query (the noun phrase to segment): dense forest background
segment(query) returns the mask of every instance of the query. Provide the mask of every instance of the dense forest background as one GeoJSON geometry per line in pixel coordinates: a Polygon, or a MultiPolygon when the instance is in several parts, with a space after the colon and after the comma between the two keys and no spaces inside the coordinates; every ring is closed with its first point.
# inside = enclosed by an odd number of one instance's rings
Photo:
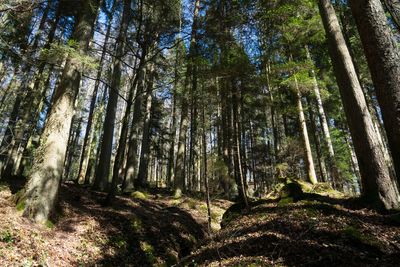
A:
{"type": "Polygon", "coordinates": [[[400,2],[395,0],[272,0],[170,0],[1,0],[0,8],[0,181],[21,185],[14,193],[13,201],[26,217],[38,222],[47,222],[55,215],[61,184],[76,184],[102,193],[102,205],[110,205],[117,196],[163,188],[176,198],[186,195],[198,195],[207,202],[209,223],[211,221],[210,204],[217,197],[240,202],[247,209],[252,201],[270,196],[284,185],[296,180],[341,196],[360,198],[365,206],[383,210],[399,209],[400,154],[400,2]]]}
{"type": "MultiPolygon", "coordinates": [[[[368,62],[377,73],[384,68],[364,55],[363,41],[369,56],[368,43],[357,31],[357,22],[361,28],[369,26],[364,21],[355,21],[349,6],[343,1],[319,3],[328,34],[327,40],[316,1],[168,1],[77,1],[19,1],[3,2],[1,10],[1,108],[2,112],[1,179],[25,176],[30,178],[25,195],[32,200],[27,208],[33,217],[47,217],[56,196],[59,182],[71,180],[101,190],[109,190],[111,196],[118,190],[126,192],[136,187],[171,187],[178,195],[183,191],[204,191],[205,179],[209,181],[208,189],[244,199],[247,194],[258,197],[271,190],[281,179],[302,178],[312,183],[325,182],[348,194],[357,195],[362,192],[362,182],[370,197],[387,198],[373,195],[380,190],[373,180],[383,180],[393,198],[398,154],[396,138],[398,110],[387,111],[378,104],[389,106],[398,99],[398,84],[392,84],[393,89],[379,87],[382,78],[371,76],[368,62]],[[353,77],[344,77],[342,62],[332,62],[337,65],[336,76],[328,51],[328,46],[345,45],[353,77]],[[329,38],[331,28],[339,23],[343,31],[342,40],[329,38]],[[324,13],[332,12],[333,4],[338,15],[324,13]],[[385,177],[380,179],[369,168],[385,177]]],[[[398,34],[398,6],[387,6],[394,16],[386,22],[383,6],[375,0],[382,14],[370,20],[383,20],[382,33],[393,50],[398,50],[395,39],[398,34]]],[[[340,61],[337,51],[333,51],[334,61],[340,61]]],[[[395,203],[384,203],[389,207],[395,203]]]]}

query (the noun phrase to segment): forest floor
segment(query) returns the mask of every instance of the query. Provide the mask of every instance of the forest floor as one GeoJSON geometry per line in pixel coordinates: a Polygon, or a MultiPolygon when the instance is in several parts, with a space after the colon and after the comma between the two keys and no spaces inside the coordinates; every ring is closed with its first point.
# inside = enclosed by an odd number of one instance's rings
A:
{"type": "MultiPolygon", "coordinates": [[[[187,256],[198,242],[207,236],[207,209],[204,201],[194,198],[185,197],[177,199],[168,196],[163,192],[151,194],[136,192],[130,197],[118,197],[110,207],[104,207],[100,204],[104,198],[104,194],[92,191],[70,184],[66,184],[61,187],[60,197],[61,201],[57,218],[54,223],[49,221],[46,225],[36,225],[21,216],[21,211],[17,210],[10,198],[12,193],[8,188],[3,186],[0,191],[0,266],[170,266],[176,264],[180,258],[187,256]]],[[[212,215],[212,227],[215,232],[219,229],[219,223],[224,212],[232,203],[227,200],[213,200],[212,215]]]]}
{"type": "Polygon", "coordinates": [[[240,212],[239,206],[235,205],[228,209],[223,219],[224,227],[215,235],[207,240],[190,255],[183,260],[183,265],[188,265],[193,262],[198,266],[333,266],[355,266],[359,267],[372,266],[400,266],[400,213],[395,213],[383,215],[371,210],[361,208],[352,200],[343,200],[320,196],[318,198],[314,196],[307,200],[302,200],[295,203],[287,199],[279,201],[262,201],[253,204],[247,212],[240,212]]]}
{"type": "Polygon", "coordinates": [[[118,197],[110,207],[104,207],[100,204],[105,195],[66,183],[61,189],[58,219],[45,225],[35,225],[23,217],[10,200],[11,192],[5,187],[0,188],[0,266],[207,266],[399,266],[400,252],[400,213],[380,214],[374,211],[360,208],[348,201],[325,197],[311,198],[293,203],[284,199],[280,201],[259,201],[252,204],[249,210],[241,211],[240,207],[225,200],[213,199],[212,206],[213,234],[208,236],[206,218],[207,210],[203,200],[186,197],[175,199],[160,191],[151,194],[136,192],[130,197],[118,197]],[[219,230],[221,219],[224,226],[219,230]]]}

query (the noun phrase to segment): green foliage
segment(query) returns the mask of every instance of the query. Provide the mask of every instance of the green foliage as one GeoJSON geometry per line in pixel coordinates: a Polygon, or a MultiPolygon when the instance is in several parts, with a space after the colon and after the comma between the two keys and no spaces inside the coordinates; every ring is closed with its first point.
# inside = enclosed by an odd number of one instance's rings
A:
{"type": "Polygon", "coordinates": [[[51,64],[57,64],[61,65],[67,58],[73,62],[78,66],[80,70],[94,70],[98,68],[98,64],[97,59],[90,55],[82,54],[79,45],[75,40],[71,39],[66,44],[62,44],[52,43],[49,48],[42,49],[41,55],[41,59],[51,64]]]}

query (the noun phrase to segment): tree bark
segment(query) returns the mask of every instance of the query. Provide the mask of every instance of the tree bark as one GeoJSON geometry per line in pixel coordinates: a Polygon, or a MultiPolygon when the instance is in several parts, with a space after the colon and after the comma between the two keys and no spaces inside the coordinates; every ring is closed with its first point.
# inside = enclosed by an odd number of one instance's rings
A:
{"type": "Polygon", "coordinates": [[[100,85],[100,79],[102,75],[103,71],[103,66],[107,50],[108,41],[110,36],[113,17],[115,11],[116,5],[115,0],[111,9],[110,16],[107,23],[108,23],[104,42],[100,59],[95,83],[91,99],[86,129],[80,161],[78,175],[76,179],[76,183],[83,183],[85,179],[88,164],[91,153],[91,143],[93,138],[94,132],[92,129],[94,118],[95,109],[98,92],[100,85]]]}
{"type": "Polygon", "coordinates": [[[369,111],[354,67],[353,62],[341,31],[340,26],[333,7],[330,0],[319,0],[319,6],[322,19],[329,42],[329,48],[337,81],[350,130],[356,153],[359,164],[362,181],[362,191],[365,199],[378,208],[387,208],[385,209],[397,208],[399,204],[396,198],[395,190],[390,178],[388,169],[384,160],[383,153],[380,148],[369,111]]]}
{"type": "Polygon", "coordinates": [[[155,76],[154,69],[153,65],[149,71],[150,73],[149,78],[146,95],[146,107],[143,128],[142,143],[139,164],[137,180],[136,184],[138,188],[148,188],[148,176],[147,178],[148,171],[148,167],[151,142],[151,124],[152,112],[153,90],[154,74],[155,76]]]}
{"type": "Polygon", "coordinates": [[[307,177],[310,183],[314,184],[318,183],[317,177],[316,174],[315,169],[312,152],[310,143],[304,111],[302,103],[301,94],[299,88],[298,82],[296,76],[296,74],[294,74],[295,84],[295,88],[296,100],[298,112],[299,122],[302,134],[302,136],[305,152],[304,150],[306,167],[307,177]]]}
{"type": "Polygon", "coordinates": [[[99,163],[96,170],[93,188],[97,190],[105,190],[108,184],[108,180],[110,172],[111,158],[112,153],[113,137],[115,125],[116,111],[117,113],[118,96],[120,89],[122,65],[122,61],[125,51],[127,30],[129,25],[131,0],[124,0],[122,19],[120,28],[116,43],[116,48],[111,86],[109,92],[109,97],[103,131],[103,138],[101,146],[101,150],[99,159],[99,163]]]}
{"type": "MultiPolygon", "coordinates": [[[[181,99],[181,112],[180,129],[178,139],[178,147],[176,163],[175,170],[174,193],[175,197],[180,197],[183,190],[185,190],[185,178],[186,174],[185,169],[185,161],[186,139],[186,134],[188,129],[189,119],[189,106],[187,97],[183,92],[181,99]]],[[[196,51],[196,47],[197,23],[200,8],[201,0],[195,0],[195,4],[190,44],[189,51],[189,62],[187,68],[185,84],[184,90],[187,90],[189,78],[191,78],[193,74],[194,68],[194,56],[196,51]]]]}
{"type": "MultiPolygon", "coordinates": [[[[25,188],[21,201],[25,201],[24,216],[32,219],[37,222],[43,222],[47,220],[54,209],[56,202],[62,174],[72,118],[74,113],[74,105],[75,99],[79,90],[81,75],[79,71],[80,64],[74,58],[69,57],[64,68],[60,82],[54,94],[52,109],[49,114],[47,122],[41,137],[42,142],[36,152],[32,170],[28,178],[29,180],[25,188]]],[[[99,5],[99,0],[92,0],[84,2],[74,30],[73,38],[79,43],[79,53],[86,54],[88,47],[97,12],[96,11],[99,5]]]]}
{"type": "Polygon", "coordinates": [[[373,81],[378,101],[380,105],[383,119],[388,139],[389,147],[391,152],[398,181],[400,185],[400,62],[400,51],[392,33],[389,27],[385,13],[380,0],[351,0],[349,3],[358,28],[373,81]]]}

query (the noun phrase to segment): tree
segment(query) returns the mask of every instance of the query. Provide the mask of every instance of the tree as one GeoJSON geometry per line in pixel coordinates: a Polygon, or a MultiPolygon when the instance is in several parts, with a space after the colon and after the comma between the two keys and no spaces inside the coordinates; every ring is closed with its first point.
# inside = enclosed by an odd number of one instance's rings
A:
{"type": "Polygon", "coordinates": [[[128,31],[131,8],[131,0],[124,0],[123,7],[121,24],[116,44],[116,53],[113,66],[113,72],[110,90],[109,93],[109,97],[103,129],[103,139],[101,145],[101,150],[98,164],[95,175],[95,180],[93,186],[95,189],[102,190],[106,189],[108,182],[110,167],[112,150],[114,127],[121,82],[121,75],[122,62],[125,51],[127,30],[128,31]]]}
{"type": "Polygon", "coordinates": [[[400,183],[400,63],[400,52],[398,46],[390,29],[380,0],[363,0],[361,1],[349,1],[360,35],[371,74],[379,104],[382,112],[383,121],[388,139],[389,146],[393,159],[394,165],[399,183],[400,183]]]}
{"type": "MultiPolygon", "coordinates": [[[[32,219],[37,222],[43,222],[47,220],[54,209],[56,203],[62,174],[72,118],[74,113],[74,102],[79,89],[80,79],[81,81],[80,65],[76,58],[70,56],[67,60],[60,81],[60,83],[56,89],[52,103],[52,108],[49,113],[46,125],[41,137],[42,141],[36,152],[33,166],[28,178],[29,180],[19,201],[25,203],[24,216],[32,219]]],[[[77,42],[79,54],[85,55],[87,51],[99,5],[99,0],[82,1],[82,7],[76,21],[73,38],[77,42]]]]}
{"type": "Polygon", "coordinates": [[[360,84],[358,80],[352,60],[343,36],[333,7],[329,0],[319,0],[319,4],[321,16],[325,28],[329,43],[329,47],[337,81],[339,86],[341,97],[350,129],[361,173],[363,195],[365,199],[378,207],[389,209],[398,207],[398,203],[395,192],[383,154],[378,143],[376,135],[360,84]]]}

